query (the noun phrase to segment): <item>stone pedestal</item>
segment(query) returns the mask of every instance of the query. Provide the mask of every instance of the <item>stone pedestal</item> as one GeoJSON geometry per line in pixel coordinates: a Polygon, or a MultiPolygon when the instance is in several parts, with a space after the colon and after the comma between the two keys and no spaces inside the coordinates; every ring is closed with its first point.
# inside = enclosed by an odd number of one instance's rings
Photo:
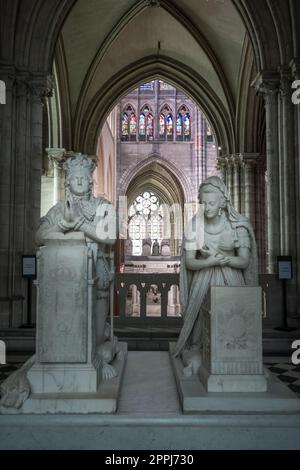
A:
{"type": "Polygon", "coordinates": [[[261,288],[251,287],[211,287],[210,304],[202,308],[203,322],[202,334],[203,338],[203,345],[202,364],[200,370],[200,379],[208,392],[265,392],[267,388],[267,383],[263,373],[262,342],[262,313],[261,288]]]}
{"type": "Polygon", "coordinates": [[[184,413],[225,412],[263,413],[270,412],[279,413],[300,412],[300,402],[297,396],[263,367],[262,344],[261,288],[253,287],[212,287],[209,303],[201,311],[203,321],[202,328],[203,343],[202,364],[198,375],[185,376],[182,358],[174,358],[175,344],[170,343],[170,355],[180,400],[184,413]]]}
{"type": "Polygon", "coordinates": [[[97,342],[97,315],[103,314],[98,309],[97,295],[99,283],[96,274],[96,255],[93,244],[87,243],[83,233],[78,232],[67,235],[51,233],[38,254],[37,307],[37,327],[36,356],[18,372],[20,379],[16,378],[17,384],[27,383],[30,390],[30,396],[19,409],[2,406],[0,409],[3,414],[84,413],[116,413],[119,392],[127,351],[126,345],[108,341],[97,342]],[[104,379],[103,370],[112,372],[110,381],[104,379]]]}
{"type": "Polygon", "coordinates": [[[95,331],[95,315],[94,306],[95,290],[97,281],[93,267],[94,263],[91,252],[86,244],[84,234],[79,232],[71,235],[55,235],[56,238],[47,240],[47,246],[41,248],[38,257],[38,266],[39,275],[37,285],[37,348],[36,363],[29,371],[27,375],[33,393],[49,393],[96,392],[100,381],[101,365],[97,359],[95,331]]]}

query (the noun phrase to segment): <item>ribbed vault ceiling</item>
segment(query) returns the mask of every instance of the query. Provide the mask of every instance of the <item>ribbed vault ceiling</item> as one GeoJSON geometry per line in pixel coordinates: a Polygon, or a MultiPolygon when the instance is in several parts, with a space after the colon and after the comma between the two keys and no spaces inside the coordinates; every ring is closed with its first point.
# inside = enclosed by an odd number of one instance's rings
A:
{"type": "MultiPolygon", "coordinates": [[[[236,100],[243,44],[245,39],[245,28],[231,0],[162,0],[159,8],[147,6],[147,1],[138,0],[78,0],[73,8],[64,25],[61,36],[63,41],[67,66],[72,113],[74,117],[80,99],[84,96],[86,106],[90,104],[98,90],[114,76],[136,61],[158,53],[158,43],[160,43],[159,54],[174,60],[192,69],[209,84],[230,112],[236,100]]],[[[79,109],[86,107],[80,102],[79,109]]]]}

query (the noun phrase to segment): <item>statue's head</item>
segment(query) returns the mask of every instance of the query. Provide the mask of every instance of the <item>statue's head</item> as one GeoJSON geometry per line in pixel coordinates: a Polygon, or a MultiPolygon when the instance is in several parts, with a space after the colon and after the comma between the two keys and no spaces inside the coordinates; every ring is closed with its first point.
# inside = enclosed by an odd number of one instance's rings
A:
{"type": "Polygon", "coordinates": [[[64,169],[66,173],[66,181],[65,185],[68,190],[73,194],[77,196],[83,196],[91,193],[93,182],[93,173],[96,167],[96,163],[85,155],[79,154],[73,154],[75,155],[68,159],[64,165],[64,169]]]}
{"type": "Polygon", "coordinates": [[[199,189],[199,203],[204,206],[204,214],[207,219],[212,219],[216,217],[221,211],[225,211],[230,201],[227,189],[223,181],[217,176],[213,176],[204,181],[201,185],[199,189]]]}

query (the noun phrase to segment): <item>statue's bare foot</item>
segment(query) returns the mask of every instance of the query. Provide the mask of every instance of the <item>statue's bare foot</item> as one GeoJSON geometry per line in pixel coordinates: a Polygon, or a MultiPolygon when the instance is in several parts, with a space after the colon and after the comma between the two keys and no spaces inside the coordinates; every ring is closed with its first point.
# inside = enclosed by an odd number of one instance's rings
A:
{"type": "Polygon", "coordinates": [[[182,358],[184,366],[183,372],[186,377],[189,377],[193,375],[197,375],[199,371],[202,361],[201,352],[199,348],[194,348],[193,346],[193,348],[189,350],[185,350],[182,354],[182,358]]]}

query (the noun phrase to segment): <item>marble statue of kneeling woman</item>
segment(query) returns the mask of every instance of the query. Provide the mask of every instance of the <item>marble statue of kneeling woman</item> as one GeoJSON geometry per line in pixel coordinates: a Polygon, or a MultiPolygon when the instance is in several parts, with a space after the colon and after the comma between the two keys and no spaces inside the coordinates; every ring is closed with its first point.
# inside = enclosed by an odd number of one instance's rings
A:
{"type": "Polygon", "coordinates": [[[202,308],[207,301],[211,286],[258,286],[257,251],[254,233],[249,221],[233,208],[227,189],[223,181],[217,175],[209,178],[199,188],[199,201],[204,210],[197,213],[188,225],[182,247],[180,279],[180,299],[184,323],[174,353],[175,357],[181,356],[185,365],[184,374],[191,375],[196,374],[201,364],[202,330],[202,308]],[[202,238],[198,235],[202,230],[202,238]]]}

